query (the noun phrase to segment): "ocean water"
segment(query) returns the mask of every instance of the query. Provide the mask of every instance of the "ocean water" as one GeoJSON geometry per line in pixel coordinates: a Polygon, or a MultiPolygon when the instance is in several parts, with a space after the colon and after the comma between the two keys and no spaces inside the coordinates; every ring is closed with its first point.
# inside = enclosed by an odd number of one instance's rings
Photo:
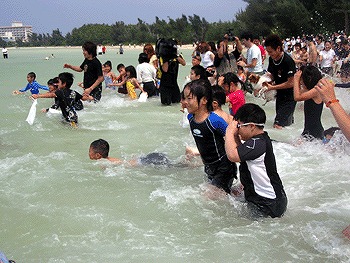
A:
{"type": "MultiPolygon", "coordinates": [[[[100,103],[84,103],[85,109],[79,113],[79,127],[75,129],[66,126],[60,120],[60,115],[40,113],[40,109],[50,107],[53,99],[39,99],[34,124],[30,125],[25,121],[32,103],[28,94],[14,96],[11,91],[25,86],[27,72],[35,71],[39,83],[44,84],[51,78],[64,71],[63,63],[78,65],[83,61],[82,49],[73,48],[53,48],[9,49],[9,60],[0,59],[0,107],[1,111],[0,144],[0,250],[18,263],[46,262],[51,263],[78,262],[224,262],[350,262],[350,241],[343,236],[341,231],[350,224],[350,170],[349,145],[337,137],[329,147],[314,142],[296,143],[303,126],[303,105],[299,102],[295,114],[295,124],[283,130],[272,130],[274,114],[274,101],[262,106],[268,115],[266,129],[272,139],[279,173],[283,181],[288,198],[288,210],[282,218],[253,220],[249,217],[245,203],[233,197],[209,200],[204,196],[206,178],[199,160],[195,158],[193,166],[174,166],[168,167],[113,165],[105,161],[93,161],[88,158],[89,143],[101,137],[110,143],[110,156],[128,160],[152,152],[165,152],[173,163],[184,162],[185,145],[194,145],[189,129],[181,126],[182,114],[178,104],[169,107],[161,106],[159,98],[153,98],[144,103],[131,101],[111,90],[104,90],[100,103]],[[56,58],[44,60],[53,53],[56,58]]],[[[125,49],[124,55],[119,55],[116,48],[108,47],[106,55],[98,56],[102,63],[111,59],[115,72],[117,63],[136,66],[140,48],[125,49]]],[[[179,82],[181,87],[190,70],[190,50],[183,49],[183,53],[188,63],[185,67],[180,67],[179,82]]],[[[325,128],[337,125],[330,112],[325,107],[322,120],[325,128]]],[[[342,103],[349,110],[349,93],[345,89],[336,91],[342,103]]],[[[75,76],[74,89],[81,91],[75,84],[82,80],[84,74],[71,71],[75,76]]],[[[263,101],[247,94],[247,100],[262,105],[263,101]]]]}

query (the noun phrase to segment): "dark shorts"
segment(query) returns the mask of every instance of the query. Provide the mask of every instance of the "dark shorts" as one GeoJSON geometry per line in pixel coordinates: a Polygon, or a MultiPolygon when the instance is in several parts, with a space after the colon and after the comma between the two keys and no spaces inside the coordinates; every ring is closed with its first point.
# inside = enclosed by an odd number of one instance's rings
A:
{"type": "Polygon", "coordinates": [[[264,217],[269,216],[273,218],[278,217],[282,217],[286,210],[288,201],[287,202],[287,197],[284,191],[283,190],[281,197],[274,199],[270,199],[262,197],[260,197],[255,199],[253,198],[249,198],[248,203],[248,208],[250,208],[252,212],[255,216],[262,216],[264,217]]]}
{"type": "Polygon", "coordinates": [[[170,164],[170,162],[168,158],[165,154],[161,153],[153,152],[154,153],[150,153],[143,157],[140,157],[139,160],[140,164],[143,165],[162,165],[169,166],[170,164]]]}
{"type": "Polygon", "coordinates": [[[97,87],[94,89],[93,90],[90,94],[94,99],[95,102],[100,101],[102,93],[102,84],[101,86],[97,87]]]}
{"type": "Polygon", "coordinates": [[[237,179],[237,168],[236,164],[229,161],[225,155],[222,160],[214,164],[206,165],[205,166],[205,173],[207,174],[209,182],[213,185],[217,186],[217,187],[222,189],[227,193],[231,193],[231,189],[232,185],[234,179],[237,179]]]}
{"type": "Polygon", "coordinates": [[[157,95],[157,90],[154,82],[152,81],[150,82],[144,82],[143,85],[143,89],[146,93],[147,91],[148,97],[151,97],[157,95]]]}
{"type": "Polygon", "coordinates": [[[296,101],[292,100],[294,101],[284,100],[284,101],[277,98],[276,101],[276,115],[275,119],[274,124],[276,124],[283,127],[285,126],[289,126],[294,123],[294,118],[293,116],[296,105],[296,101]]]}

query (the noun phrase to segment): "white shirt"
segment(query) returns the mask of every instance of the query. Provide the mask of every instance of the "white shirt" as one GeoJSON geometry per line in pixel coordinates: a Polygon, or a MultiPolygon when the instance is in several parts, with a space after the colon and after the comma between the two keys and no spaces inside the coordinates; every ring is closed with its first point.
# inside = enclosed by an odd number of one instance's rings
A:
{"type": "Polygon", "coordinates": [[[331,49],[327,51],[326,50],[322,50],[320,53],[320,55],[321,57],[322,55],[321,68],[328,67],[332,67],[332,62],[335,56],[335,53],[333,49],[331,49]]]}
{"type": "Polygon", "coordinates": [[[261,51],[259,47],[257,45],[253,44],[247,51],[247,65],[251,64],[253,59],[257,59],[257,62],[255,67],[253,68],[248,68],[248,71],[251,72],[262,72],[263,70],[262,60],[261,51]]]}
{"type": "Polygon", "coordinates": [[[5,48],[2,48],[2,52],[3,54],[7,54],[8,52],[9,51],[5,48]]]}
{"type": "Polygon", "coordinates": [[[136,68],[137,77],[137,81],[140,83],[144,83],[154,81],[154,80],[156,77],[156,70],[154,66],[148,63],[144,62],[145,63],[138,64],[136,68]]]}
{"type": "Polygon", "coordinates": [[[214,61],[211,59],[211,55],[214,54],[210,51],[208,51],[203,54],[202,53],[200,54],[201,58],[202,65],[205,69],[210,66],[213,66],[214,61]]]}

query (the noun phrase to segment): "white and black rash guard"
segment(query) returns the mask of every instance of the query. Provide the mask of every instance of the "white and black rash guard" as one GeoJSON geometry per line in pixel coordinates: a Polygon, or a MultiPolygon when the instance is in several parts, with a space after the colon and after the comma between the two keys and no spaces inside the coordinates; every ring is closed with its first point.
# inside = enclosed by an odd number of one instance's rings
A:
{"type": "Polygon", "coordinates": [[[265,198],[272,199],[280,198],[284,192],[282,182],[277,171],[276,162],[270,138],[266,132],[265,132],[246,141],[237,148],[241,163],[239,170],[240,170],[240,179],[244,189],[245,197],[247,201],[254,201],[265,198]]]}

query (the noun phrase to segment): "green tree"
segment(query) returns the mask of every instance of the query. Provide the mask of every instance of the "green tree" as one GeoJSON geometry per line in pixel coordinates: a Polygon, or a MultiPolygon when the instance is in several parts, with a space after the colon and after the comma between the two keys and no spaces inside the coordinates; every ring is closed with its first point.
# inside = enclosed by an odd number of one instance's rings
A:
{"type": "Polygon", "coordinates": [[[209,23],[203,18],[201,19],[198,15],[194,14],[193,16],[189,16],[189,20],[191,24],[192,33],[193,39],[193,41],[200,41],[205,40],[207,29],[208,31],[209,23]]]}
{"type": "Polygon", "coordinates": [[[113,43],[118,44],[120,44],[124,43],[128,40],[127,37],[127,30],[126,26],[123,21],[119,21],[112,25],[111,28],[111,36],[113,43]]]}
{"type": "Polygon", "coordinates": [[[51,36],[50,43],[51,46],[60,46],[65,45],[65,39],[61,33],[59,29],[55,29],[57,30],[53,30],[53,32],[51,36]]]}

